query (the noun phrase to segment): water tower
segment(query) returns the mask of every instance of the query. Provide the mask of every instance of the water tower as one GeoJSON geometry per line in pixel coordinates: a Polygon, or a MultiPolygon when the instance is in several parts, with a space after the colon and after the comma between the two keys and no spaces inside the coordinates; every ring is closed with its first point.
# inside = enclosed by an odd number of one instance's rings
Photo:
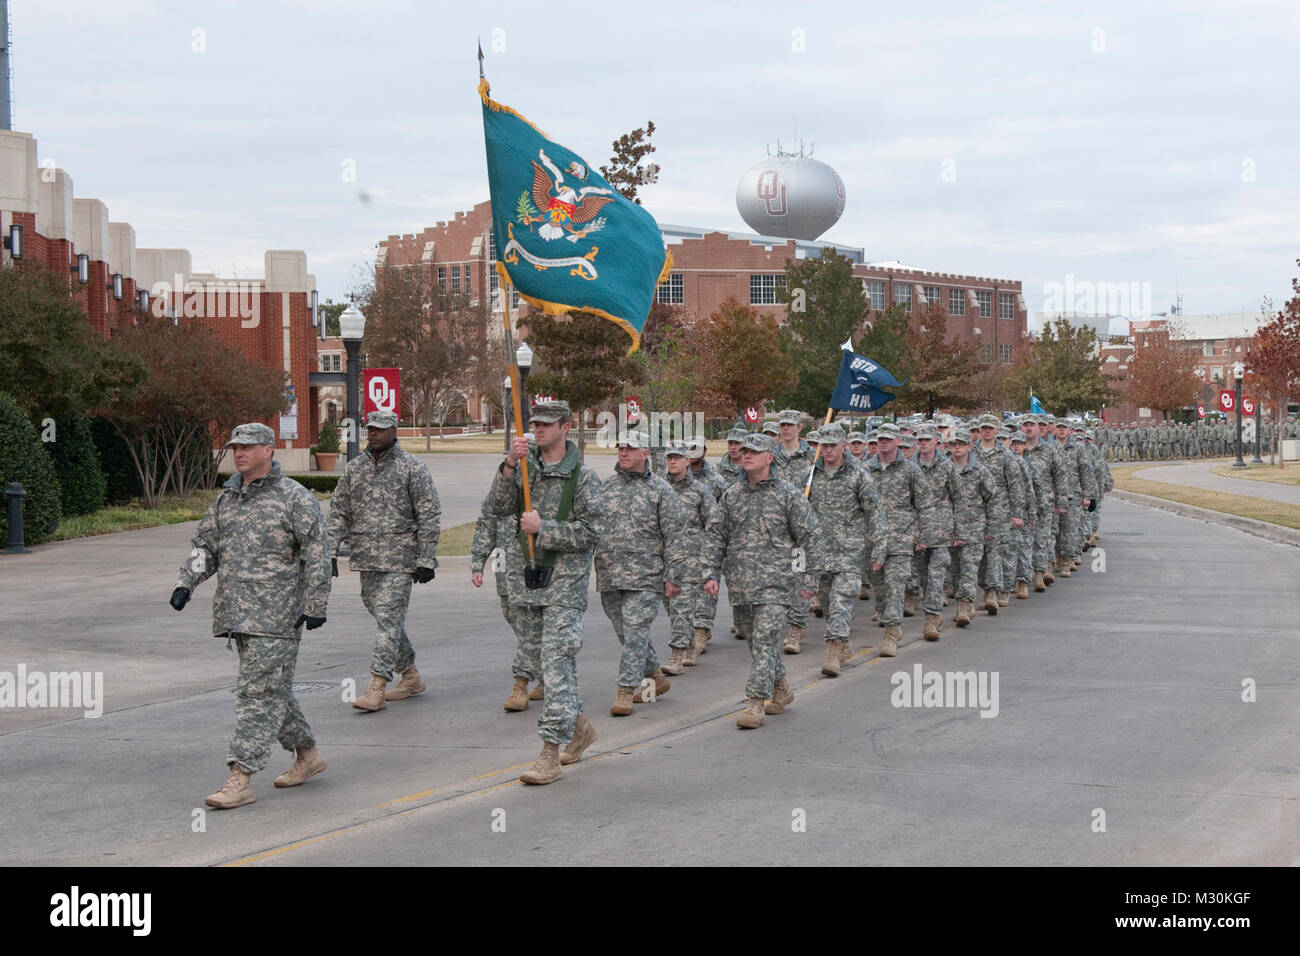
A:
{"type": "Polygon", "coordinates": [[[809,241],[819,238],[838,221],[844,209],[846,196],[843,181],[837,172],[825,163],[813,159],[811,149],[806,154],[801,144],[798,152],[783,152],[778,141],[776,153],[745,171],[738,184],[736,195],[737,208],[744,221],[756,232],[762,235],[809,241]]]}

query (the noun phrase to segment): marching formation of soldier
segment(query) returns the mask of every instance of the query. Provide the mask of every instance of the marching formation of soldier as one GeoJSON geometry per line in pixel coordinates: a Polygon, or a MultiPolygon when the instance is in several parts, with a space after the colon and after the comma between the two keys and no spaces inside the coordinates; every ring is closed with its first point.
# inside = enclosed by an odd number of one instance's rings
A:
{"type": "MultiPolygon", "coordinates": [[[[1149,423],[1133,422],[1096,426],[1095,441],[1106,461],[1119,462],[1174,460],[1228,457],[1236,454],[1236,422],[1217,421],[1192,424],[1162,421],[1149,423]]],[[[1261,422],[1259,438],[1263,454],[1268,454],[1275,441],[1300,438],[1300,421],[1289,419],[1279,425],[1270,420],[1261,422]]],[[[1253,420],[1246,418],[1243,422],[1243,454],[1252,454],[1254,445],[1253,420]]]]}
{"type": "MultiPolygon", "coordinates": [[[[540,699],[541,756],[520,779],[534,785],[556,781],[598,738],[578,689],[577,663],[593,563],[597,593],[622,649],[609,714],[618,718],[670,691],[670,679],[698,666],[709,649],[722,582],[732,607],[732,635],[747,642],[749,663],[738,727],[754,729],[795,702],[782,656],[801,653],[811,614],[825,618],[823,675],[835,678],[854,653],[849,636],[858,600],[873,600],[882,658],[897,655],[903,617],[925,614],[924,639],[939,641],[945,606],[955,600],[954,625],[968,628],[982,608],[989,616],[1071,574],[1099,536],[1101,499],[1111,488],[1109,467],[1090,429],[1032,414],[1007,422],[991,414],[969,423],[944,416],[916,427],[885,423],[869,434],[832,422],[801,436],[802,413],[788,409],[758,432],[733,427],[715,465],[701,440],[667,446],[661,471],[652,464],[650,435],[632,429],[619,435],[615,473],[603,482],[577,455],[568,403],[547,401],[532,410],[532,436],[515,438],[483,501],[470,553],[471,582],[478,588],[492,572],[502,612],[516,639],[505,711],[518,712],[540,699]],[[659,660],[650,630],[662,604],[668,617],[670,657],[659,660]]],[[[301,629],[321,627],[339,553],[348,546],[351,569],[361,571],[361,597],[377,626],[369,687],[351,706],[367,713],[425,690],[404,625],[412,585],[434,579],[440,525],[438,495],[425,465],[398,447],[393,414],[378,411],[368,417],[368,450],[349,463],[334,493],[327,527],[314,496],[278,472],[271,429],[259,424],[238,426],[231,437],[237,471],[200,523],[170,603],[181,611],[199,581],[217,575],[213,634],[238,643],[239,657],[235,734],[226,760],[231,777],[205,802],[220,809],[254,802],[250,776],[265,767],[275,740],[297,757],[275,786],[294,787],[327,768],[291,688],[301,629]]]]}

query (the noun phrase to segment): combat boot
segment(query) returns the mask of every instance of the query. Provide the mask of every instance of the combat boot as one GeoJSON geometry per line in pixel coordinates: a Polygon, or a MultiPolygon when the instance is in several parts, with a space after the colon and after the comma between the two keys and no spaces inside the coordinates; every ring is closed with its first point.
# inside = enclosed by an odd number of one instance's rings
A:
{"type": "Polygon", "coordinates": [[[522,711],[528,708],[529,697],[527,689],[528,679],[523,677],[515,677],[511,691],[504,704],[504,710],[514,712],[522,711]]]}
{"type": "Polygon", "coordinates": [[[327,765],[321,756],[318,748],[314,746],[310,748],[297,750],[295,761],[291,768],[274,780],[274,786],[278,788],[294,787],[302,784],[309,778],[327,769],[327,765]]]}
{"type": "Polygon", "coordinates": [[[983,607],[991,617],[997,615],[999,607],[996,589],[986,589],[984,593],[984,600],[983,607]]]}
{"type": "Polygon", "coordinates": [[[783,649],[785,654],[799,654],[801,641],[804,635],[805,630],[802,626],[791,625],[786,636],[783,649]]]}
{"type": "Polygon", "coordinates": [[[414,665],[402,674],[401,680],[390,690],[385,693],[385,700],[389,701],[400,700],[424,692],[426,688],[416,667],[414,665]]]}
{"type": "Polygon", "coordinates": [[[841,646],[843,642],[839,639],[826,640],[825,658],[821,671],[826,677],[834,677],[839,676],[843,655],[841,646]]]}
{"type": "Polygon", "coordinates": [[[955,597],[955,591],[953,585],[949,584],[945,584],[943,590],[944,598],[950,599],[955,597]]]}
{"type": "Polygon", "coordinates": [[[1040,593],[1046,591],[1047,585],[1045,578],[1045,573],[1042,571],[1035,571],[1034,576],[1034,591],[1040,593]]]}
{"type": "Polygon", "coordinates": [[[877,624],[882,627],[884,626],[879,612],[874,612],[871,618],[872,622],[877,624]]]}
{"type": "Polygon", "coordinates": [[[731,629],[734,637],[738,640],[742,641],[746,640],[746,636],[741,632],[733,625],[731,629]]]}
{"type": "MultiPolygon", "coordinates": [[[[651,676],[654,682],[654,694],[655,698],[665,695],[669,690],[671,685],[664,673],[663,668],[657,668],[651,676]]],[[[643,694],[644,680],[641,688],[637,688],[633,699],[635,703],[642,703],[646,702],[643,694]]]]}
{"type": "Polygon", "coordinates": [[[1067,557],[1058,563],[1058,575],[1063,578],[1068,578],[1072,576],[1073,563],[1071,559],[1067,557]]]}
{"type": "Polygon", "coordinates": [[[1005,607],[1009,605],[1011,600],[1011,591],[999,591],[997,594],[997,602],[1000,607],[1005,607]]]}
{"type": "Polygon", "coordinates": [[[544,699],[544,686],[543,682],[539,681],[528,694],[528,700],[540,700],[544,699]]]}
{"type": "Polygon", "coordinates": [[[255,796],[250,785],[250,774],[244,772],[235,764],[229,764],[230,776],[222,786],[212,794],[205,798],[205,805],[219,809],[229,809],[255,802],[255,796]]]}
{"type": "Polygon", "coordinates": [[[901,640],[901,625],[892,625],[887,627],[884,639],[882,641],[879,655],[882,657],[892,657],[896,656],[899,641],[901,640]]]}
{"type": "Polygon", "coordinates": [[[764,724],[764,708],[765,702],[759,698],[748,698],[744,710],[737,719],[737,726],[743,729],[754,729],[764,724]]]}
{"type": "Polygon", "coordinates": [[[711,638],[711,628],[696,627],[694,630],[693,641],[693,647],[696,657],[706,654],[708,644],[711,638]]]}
{"type": "Polygon", "coordinates": [[[541,785],[548,784],[562,777],[563,773],[560,765],[559,750],[558,744],[548,742],[544,744],[541,754],[531,769],[523,774],[519,779],[526,784],[541,785]]]}
{"type": "Polygon", "coordinates": [[[351,703],[353,708],[369,712],[373,712],[385,709],[385,689],[388,679],[372,674],[369,686],[363,695],[351,703]]]}
{"type": "Polygon", "coordinates": [[[1016,583],[1015,597],[1022,600],[1028,599],[1029,595],[1028,584],[1025,580],[1021,580],[1016,583]]]}
{"type": "Polygon", "coordinates": [[[763,706],[763,712],[767,715],[779,715],[783,713],[785,708],[794,702],[795,697],[786,679],[781,679],[774,686],[772,699],[765,702],[763,706]]]}
{"type": "Polygon", "coordinates": [[[919,593],[913,594],[905,594],[903,617],[914,617],[919,605],[920,597],[919,593]]]}
{"type": "Polygon", "coordinates": [[[958,627],[965,627],[969,625],[975,614],[975,610],[973,602],[964,598],[958,599],[958,609],[954,621],[958,627]]]}
{"type": "Polygon", "coordinates": [[[627,716],[633,714],[633,696],[636,691],[636,687],[630,687],[619,685],[617,689],[615,702],[611,708],[610,712],[612,716],[627,716]]]}
{"type": "Polygon", "coordinates": [[[854,652],[848,637],[842,639],[841,654],[841,663],[845,663],[852,658],[854,652]]]}
{"type": "Polygon", "coordinates": [[[683,667],[697,666],[697,659],[698,651],[693,637],[690,643],[683,651],[682,662],[683,667]]]}
{"type": "Polygon", "coordinates": [[[572,738],[559,757],[560,764],[565,766],[578,762],[587,748],[597,740],[597,734],[594,726],[582,712],[576,719],[572,738]]]}
{"type": "Polygon", "coordinates": [[[859,600],[868,600],[870,596],[870,589],[868,584],[864,584],[860,587],[859,596],[858,594],[859,600]]]}
{"type": "Polygon", "coordinates": [[[936,641],[940,640],[941,615],[927,612],[925,615],[924,639],[928,641],[936,641]]]}
{"type": "Polygon", "coordinates": [[[1055,580],[1054,572],[1054,563],[1048,566],[1050,567],[1043,574],[1043,583],[1049,586],[1053,584],[1055,580]]]}
{"type": "Polygon", "coordinates": [[[668,661],[661,665],[661,669],[667,674],[675,676],[680,675],[684,669],[684,653],[682,649],[678,648],[672,648],[670,657],[668,661]]]}
{"type": "Polygon", "coordinates": [[[819,618],[823,617],[824,612],[818,596],[815,593],[810,600],[809,605],[810,609],[815,616],[819,618]]]}

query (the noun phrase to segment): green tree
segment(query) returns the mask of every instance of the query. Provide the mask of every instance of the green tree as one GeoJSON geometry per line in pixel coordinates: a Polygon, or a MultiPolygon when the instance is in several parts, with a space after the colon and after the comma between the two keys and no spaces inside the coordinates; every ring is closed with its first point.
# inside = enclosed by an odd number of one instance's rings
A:
{"type": "Polygon", "coordinates": [[[787,307],[788,322],[781,330],[782,348],[790,357],[798,374],[797,383],[791,392],[778,398],[780,402],[796,408],[815,411],[826,407],[833,391],[841,360],[841,345],[850,337],[856,343],[863,337],[870,311],[860,280],[853,278],[851,260],[826,247],[817,258],[791,260],[786,267],[785,287],[777,295],[787,307]]]}
{"type": "Polygon", "coordinates": [[[977,345],[957,338],[949,340],[947,336],[947,314],[940,305],[933,303],[926,308],[915,328],[910,326],[903,339],[904,353],[895,376],[904,383],[903,387],[891,389],[898,397],[896,404],[898,411],[921,412],[932,417],[937,410],[965,410],[975,407],[979,400],[979,376],[982,370],[977,345]]]}
{"type": "MultiPolygon", "coordinates": [[[[52,535],[61,519],[61,492],[55,468],[36,429],[12,397],[0,392],[0,489],[6,488],[12,482],[20,483],[26,494],[23,500],[23,523],[25,543],[38,543],[52,535]]],[[[7,535],[6,509],[0,515],[0,535],[7,535]]]]}
{"type": "Polygon", "coordinates": [[[897,378],[903,362],[905,340],[910,324],[910,315],[903,305],[896,304],[884,310],[871,313],[870,326],[864,334],[854,339],[855,351],[870,358],[897,378]]]}
{"type": "Polygon", "coordinates": [[[318,304],[318,312],[320,317],[325,323],[326,337],[339,337],[341,333],[339,318],[349,303],[345,302],[338,302],[328,299],[324,302],[318,304]]]}
{"type": "Polygon", "coordinates": [[[1005,378],[1005,393],[1022,397],[1027,404],[1031,391],[1048,413],[1059,415],[1099,409],[1114,397],[1114,392],[1102,372],[1097,333],[1090,327],[1071,324],[1063,318],[1044,325],[1037,335],[1017,347],[1013,367],[1005,378]]]}
{"type": "Polygon", "coordinates": [[[53,440],[46,445],[53,459],[60,483],[62,512],[65,516],[90,514],[104,506],[108,481],[101,467],[89,422],[81,416],[71,416],[57,421],[53,440]]]}
{"type": "Polygon", "coordinates": [[[797,386],[798,374],[790,355],[781,349],[781,339],[775,316],[760,313],[730,297],[698,330],[701,342],[699,395],[711,413],[733,419],[750,405],[757,407],[775,395],[788,394],[797,386]]]}

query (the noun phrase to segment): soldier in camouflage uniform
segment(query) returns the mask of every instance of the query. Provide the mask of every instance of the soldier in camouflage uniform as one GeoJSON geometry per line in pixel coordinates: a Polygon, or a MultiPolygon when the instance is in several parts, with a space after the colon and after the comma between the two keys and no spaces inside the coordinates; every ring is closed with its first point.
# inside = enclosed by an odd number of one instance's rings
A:
{"type": "MultiPolygon", "coordinates": [[[[785,409],[778,414],[777,421],[781,438],[774,448],[773,474],[782,480],[794,485],[802,492],[805,488],[816,450],[815,446],[798,436],[803,414],[797,410],[785,409]]],[[[797,588],[791,599],[788,617],[789,629],[785,642],[786,653],[797,653],[808,622],[811,601],[800,596],[797,588]]]]}
{"type": "Polygon", "coordinates": [[[1024,524],[1019,528],[1012,528],[1007,535],[1007,547],[1003,549],[1003,580],[1009,583],[1014,582],[1013,591],[1018,599],[1028,599],[1028,586],[1032,578],[1032,555],[1033,537],[1038,515],[1038,499],[1041,489],[1034,486],[1034,478],[1028,461],[1023,458],[1023,445],[1017,450],[1017,437],[1022,443],[1025,437],[1020,427],[1012,425],[1003,432],[1000,440],[1006,449],[1014,454],[1023,477],[1025,489],[1024,507],[1020,515],[1024,524]]]}
{"type": "Polygon", "coordinates": [[[703,532],[716,505],[711,487],[695,480],[689,473],[688,460],[689,450],[683,442],[667,448],[667,483],[678,496],[685,520],[682,535],[687,561],[681,572],[681,594],[665,600],[670,618],[672,656],[662,669],[670,675],[681,674],[683,668],[697,665],[697,656],[707,652],[716,600],[702,589],[703,578],[698,561],[703,545],[703,532]]]}
{"type": "Polygon", "coordinates": [[[882,657],[895,657],[901,634],[905,586],[911,571],[912,556],[919,547],[917,531],[918,500],[922,492],[920,471],[916,464],[904,458],[898,451],[898,428],[886,422],[877,431],[879,450],[866,467],[879,492],[885,520],[872,541],[871,585],[880,625],[887,629],[879,652],[882,657]]]}
{"type": "Polygon", "coordinates": [[[957,567],[955,589],[957,608],[954,621],[958,627],[965,627],[974,619],[977,579],[985,542],[987,522],[990,511],[995,509],[998,490],[993,477],[972,453],[971,436],[967,430],[958,428],[953,431],[949,444],[953,464],[956,493],[952,500],[954,516],[954,542],[951,551],[951,566],[957,567]]]}
{"type": "Polygon", "coordinates": [[[513,687],[504,705],[505,711],[518,712],[527,709],[529,700],[541,700],[544,696],[544,686],[541,682],[540,644],[534,641],[535,634],[526,629],[518,609],[509,603],[507,580],[504,568],[504,550],[509,544],[512,533],[512,519],[497,517],[487,513],[487,499],[484,500],[471,545],[471,582],[475,588],[481,587],[488,558],[495,552],[494,571],[495,584],[503,615],[516,637],[516,651],[512,661],[513,687]],[[538,682],[531,693],[527,690],[530,681],[538,682]]]}
{"type": "Polygon", "coordinates": [[[758,433],[747,437],[743,444],[746,479],[729,485],[705,531],[705,589],[716,596],[719,572],[725,573],[732,609],[751,652],[751,668],[745,690],[746,708],[736,722],[740,728],[756,728],[764,722],[764,714],[779,714],[794,701],[778,645],[787,627],[789,603],[796,592],[806,601],[817,585],[817,574],[807,569],[819,566],[817,517],[800,490],[770,473],[773,459],[771,439],[758,433]]]}
{"type": "Polygon", "coordinates": [[[866,541],[877,533],[883,521],[878,495],[866,469],[849,461],[845,450],[844,433],[840,426],[832,424],[819,429],[821,456],[815,465],[809,501],[818,518],[821,536],[819,599],[826,615],[825,656],[822,673],[830,677],[838,676],[841,665],[853,654],[849,639],[855,599],[862,587],[861,571],[866,541]]]}
{"type": "Polygon", "coordinates": [[[724,480],[723,490],[727,483],[743,478],[744,474],[741,462],[741,444],[745,437],[749,434],[748,430],[737,426],[730,429],[727,435],[727,454],[719,459],[715,466],[715,470],[724,480]]]}
{"type": "Polygon", "coordinates": [[[692,479],[711,487],[716,501],[729,482],[727,478],[717,471],[706,459],[707,445],[703,438],[693,438],[685,441],[689,454],[689,468],[692,479]]]}
{"type": "Polygon", "coordinates": [[[533,448],[525,436],[517,436],[493,481],[488,497],[488,512],[499,517],[515,516],[519,533],[505,550],[510,603],[519,609],[521,620],[541,649],[541,666],[546,698],[538,729],[544,743],[538,762],[519,779],[530,784],[547,784],[563,776],[559,765],[575,762],[596,738],[595,728],[583,713],[576,672],[576,656],[581,648],[592,552],[596,546],[603,516],[599,479],[591,468],[581,463],[576,445],[567,439],[572,421],[568,402],[558,401],[536,404],[531,417],[536,444],[533,448]],[[524,571],[529,562],[528,535],[534,536],[536,564],[553,570],[547,587],[526,588],[524,571]],[[532,509],[523,511],[521,459],[526,457],[532,509]],[[567,515],[559,515],[566,498],[572,496],[567,515]],[[558,748],[568,741],[562,758],[558,748]]]}
{"type": "Polygon", "coordinates": [[[610,712],[613,716],[631,716],[634,704],[666,694],[670,687],[653,648],[650,630],[662,596],[675,598],[681,595],[680,583],[686,564],[684,533],[685,519],[678,496],[664,479],[650,471],[647,438],[642,432],[630,431],[619,437],[616,473],[601,486],[603,522],[595,554],[597,585],[603,608],[622,647],[615,701],[610,712]]]}
{"type": "Polygon", "coordinates": [[[1042,486],[1037,520],[1032,543],[1033,586],[1036,592],[1043,592],[1055,579],[1052,567],[1056,553],[1055,540],[1057,517],[1068,507],[1068,491],[1056,444],[1045,441],[1043,434],[1048,425],[1044,417],[1030,415],[1023,421],[1022,428],[1026,436],[1025,458],[1038,473],[1042,486]]]}
{"type": "Polygon", "coordinates": [[[367,419],[368,439],[367,451],[348,462],[331,498],[329,529],[336,557],[344,541],[351,543],[350,568],[361,572],[361,597],[377,626],[369,687],[351,706],[368,713],[384,709],[386,700],[400,700],[426,690],[416,666],[414,650],[404,628],[413,580],[423,584],[435,578],[436,549],[440,531],[440,503],[427,466],[397,445],[397,417],[392,411],[374,411],[367,419]],[[385,690],[395,671],[402,678],[390,692],[385,690]]]}
{"type": "Polygon", "coordinates": [[[999,490],[998,500],[994,511],[990,516],[986,532],[985,552],[981,566],[981,585],[984,590],[984,609],[991,615],[996,615],[999,608],[1009,605],[1011,589],[1015,582],[1003,580],[1003,550],[1010,545],[1009,531],[1022,529],[1026,492],[1023,475],[1012,454],[999,444],[996,437],[1000,422],[996,416],[987,413],[979,419],[980,440],[972,452],[990,472],[999,490]]]}
{"type": "Polygon", "coordinates": [[[1026,526],[1018,532],[1019,542],[1016,573],[1016,599],[1027,599],[1029,595],[1029,585],[1036,577],[1033,564],[1035,543],[1039,526],[1044,520],[1050,523],[1052,514],[1052,490],[1035,459],[1027,454],[1027,436],[1023,430],[1019,430],[1010,438],[1011,448],[1024,466],[1027,478],[1026,513],[1026,526]]]}
{"type": "Polygon", "coordinates": [[[330,580],[326,529],[317,499],[300,484],[280,474],[279,463],[273,461],[275,435],[269,427],[259,422],[236,426],[226,447],[233,447],[235,472],[206,511],[193,538],[191,554],[181,566],[169,604],[181,612],[197,585],[215,573],[218,581],[213,604],[213,634],[238,647],[239,673],[236,689],[236,727],[226,761],[231,774],[223,786],[204,800],[208,806],[225,810],[255,801],[249,778],[267,764],[273,740],[297,756],[291,768],[273,781],[277,787],[294,787],[327,768],[308,724],[291,690],[302,628],[316,629],[325,623],[330,580]]]}
{"type": "Polygon", "coordinates": [[[943,590],[950,564],[953,539],[953,501],[958,493],[954,467],[951,459],[937,454],[938,431],[933,425],[925,424],[918,429],[916,439],[919,448],[914,460],[919,470],[918,492],[916,496],[918,545],[912,559],[912,576],[918,591],[916,598],[909,594],[907,599],[919,599],[925,615],[924,638],[929,641],[939,641],[942,621],[943,590]]]}
{"type": "Polygon", "coordinates": [[[1060,459],[1069,495],[1067,510],[1059,515],[1059,529],[1057,537],[1058,558],[1057,563],[1059,575],[1067,578],[1071,576],[1073,568],[1080,563],[1081,544],[1080,529],[1083,510],[1095,496],[1093,474],[1080,443],[1072,437],[1070,424],[1063,420],[1057,422],[1056,429],[1060,459]]]}

